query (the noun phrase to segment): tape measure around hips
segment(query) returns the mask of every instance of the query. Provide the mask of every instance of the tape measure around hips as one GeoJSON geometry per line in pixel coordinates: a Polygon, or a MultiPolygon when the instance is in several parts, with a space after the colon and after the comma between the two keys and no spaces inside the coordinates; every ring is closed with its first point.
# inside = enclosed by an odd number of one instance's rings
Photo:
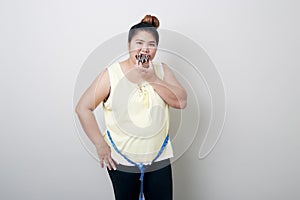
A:
{"type": "MultiPolygon", "coordinates": [[[[134,165],[139,169],[141,174],[140,177],[141,184],[140,187],[140,191],[139,200],[143,200],[143,189],[144,171],[144,164],[142,163],[137,163],[131,160],[122,153],[118,148],[114,142],[108,129],[107,132],[110,141],[113,147],[117,153],[118,153],[125,159],[130,163],[134,165]]],[[[169,140],[169,135],[168,133],[159,151],[154,159],[152,160],[150,164],[151,164],[157,160],[160,155],[161,155],[165,148],[169,140]]]]}

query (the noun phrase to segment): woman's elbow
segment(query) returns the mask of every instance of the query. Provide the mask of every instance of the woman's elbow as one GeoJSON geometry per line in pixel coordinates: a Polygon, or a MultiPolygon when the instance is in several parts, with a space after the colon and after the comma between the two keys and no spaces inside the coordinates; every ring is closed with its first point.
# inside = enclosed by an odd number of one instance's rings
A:
{"type": "Polygon", "coordinates": [[[178,101],[178,108],[180,109],[184,109],[187,105],[187,94],[185,90],[184,90],[183,94],[179,100],[178,101]]]}
{"type": "Polygon", "coordinates": [[[82,111],[82,108],[78,103],[77,106],[75,108],[75,112],[78,116],[82,111]]]}
{"type": "Polygon", "coordinates": [[[182,109],[186,108],[187,104],[187,100],[184,100],[181,104],[180,110],[181,109],[182,109]]]}
{"type": "Polygon", "coordinates": [[[185,100],[183,100],[179,102],[178,105],[178,109],[184,109],[187,105],[187,101],[185,100]]]}
{"type": "Polygon", "coordinates": [[[84,106],[80,104],[77,104],[76,109],[75,107],[75,111],[77,115],[81,115],[83,113],[90,110],[91,109],[89,109],[84,106]]]}
{"type": "Polygon", "coordinates": [[[179,100],[172,102],[174,103],[169,105],[172,107],[178,109],[183,109],[187,106],[187,102],[185,98],[184,100],[179,100]]]}

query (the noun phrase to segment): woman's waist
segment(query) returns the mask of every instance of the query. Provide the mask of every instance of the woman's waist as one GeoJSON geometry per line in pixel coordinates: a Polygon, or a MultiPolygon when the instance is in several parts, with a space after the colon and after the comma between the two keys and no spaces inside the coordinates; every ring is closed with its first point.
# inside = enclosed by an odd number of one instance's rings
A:
{"type": "MultiPolygon", "coordinates": [[[[171,163],[170,158],[162,160],[158,161],[157,161],[147,165],[144,165],[144,171],[145,173],[153,171],[156,171],[163,168],[168,166],[172,164],[171,163]]],[[[131,166],[120,164],[116,164],[117,170],[125,172],[134,173],[140,173],[140,171],[138,167],[136,166],[131,166]]]]}
{"type": "Polygon", "coordinates": [[[147,133],[143,132],[139,133],[131,132],[126,132],[118,128],[114,127],[111,129],[107,127],[107,128],[105,132],[104,136],[109,142],[109,138],[107,132],[108,131],[110,132],[111,138],[118,147],[122,150],[126,150],[130,152],[131,150],[129,149],[133,149],[133,152],[136,152],[136,150],[141,149],[157,150],[168,135],[168,129],[167,127],[155,132],[150,133],[152,132],[147,133]]]}

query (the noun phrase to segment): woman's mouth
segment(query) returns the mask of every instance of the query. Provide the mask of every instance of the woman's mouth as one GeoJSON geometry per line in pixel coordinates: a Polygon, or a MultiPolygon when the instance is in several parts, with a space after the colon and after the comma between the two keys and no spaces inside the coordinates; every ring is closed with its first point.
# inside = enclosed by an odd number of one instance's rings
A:
{"type": "Polygon", "coordinates": [[[148,62],[150,58],[150,55],[149,54],[145,54],[139,53],[139,54],[135,56],[138,62],[138,64],[141,63],[143,64],[148,62]]]}

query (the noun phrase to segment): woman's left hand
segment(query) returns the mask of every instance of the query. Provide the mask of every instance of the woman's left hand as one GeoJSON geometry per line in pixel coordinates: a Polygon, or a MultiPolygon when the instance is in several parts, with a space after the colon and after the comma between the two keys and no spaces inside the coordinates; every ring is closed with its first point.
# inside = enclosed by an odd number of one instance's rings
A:
{"type": "Polygon", "coordinates": [[[150,83],[151,82],[155,82],[158,78],[155,72],[153,64],[151,60],[149,60],[148,64],[148,68],[144,63],[144,67],[142,63],[138,63],[138,67],[137,67],[139,74],[140,72],[141,78],[145,81],[146,81],[150,83]]]}

